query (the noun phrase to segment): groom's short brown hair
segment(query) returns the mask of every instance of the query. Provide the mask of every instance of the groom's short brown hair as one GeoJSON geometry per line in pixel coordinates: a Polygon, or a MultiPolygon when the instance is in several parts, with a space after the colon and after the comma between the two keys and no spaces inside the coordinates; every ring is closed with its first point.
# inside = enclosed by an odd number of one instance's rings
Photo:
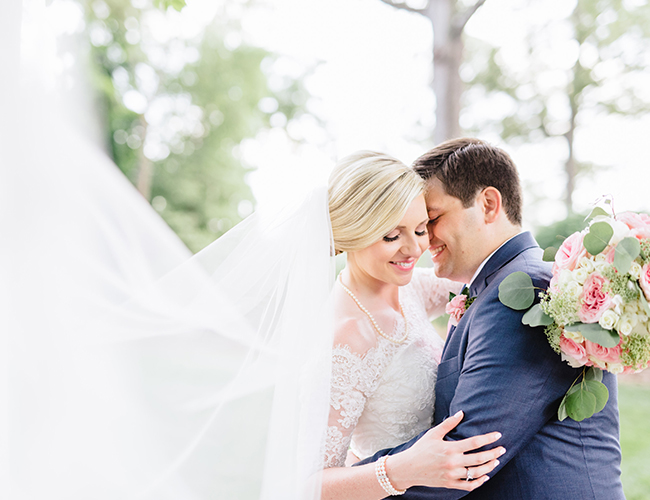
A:
{"type": "Polygon", "coordinates": [[[492,186],[501,193],[504,209],[510,222],[520,226],[522,222],[522,193],[517,169],[509,155],[504,151],[484,141],[474,138],[459,138],[443,142],[415,160],[413,167],[420,176],[427,181],[434,177],[440,180],[447,194],[460,199],[465,208],[469,207],[482,189],[492,186]]]}

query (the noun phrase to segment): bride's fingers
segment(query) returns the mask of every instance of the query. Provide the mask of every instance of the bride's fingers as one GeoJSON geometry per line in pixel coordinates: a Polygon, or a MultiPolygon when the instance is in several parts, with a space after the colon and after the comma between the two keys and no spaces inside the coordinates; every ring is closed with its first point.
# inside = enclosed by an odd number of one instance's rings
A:
{"type": "Polygon", "coordinates": [[[505,448],[501,446],[493,449],[477,453],[467,454],[463,455],[463,459],[462,464],[466,467],[470,467],[480,465],[486,463],[499,457],[505,453],[505,448]]]}
{"type": "Polygon", "coordinates": [[[429,430],[428,433],[431,438],[442,440],[446,434],[447,434],[459,424],[462,419],[464,415],[461,410],[454,415],[444,420],[443,422],[429,430]]]}
{"type": "Polygon", "coordinates": [[[475,436],[461,440],[455,442],[458,451],[465,452],[477,449],[492,443],[496,441],[502,437],[501,433],[497,432],[491,433],[475,436]]]}
{"type": "Polygon", "coordinates": [[[500,462],[495,459],[486,463],[476,466],[464,467],[461,471],[461,479],[467,479],[467,471],[469,470],[470,475],[473,480],[479,479],[483,476],[489,473],[493,470],[498,466],[500,462]]]}

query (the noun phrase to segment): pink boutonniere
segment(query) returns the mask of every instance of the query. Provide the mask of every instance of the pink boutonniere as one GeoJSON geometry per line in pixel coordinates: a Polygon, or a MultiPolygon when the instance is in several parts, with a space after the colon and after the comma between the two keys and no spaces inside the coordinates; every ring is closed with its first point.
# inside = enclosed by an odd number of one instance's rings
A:
{"type": "Polygon", "coordinates": [[[457,295],[451,292],[449,296],[450,300],[446,306],[445,312],[450,315],[450,325],[457,326],[461,318],[476,298],[477,297],[469,297],[469,289],[465,288],[461,293],[457,295]]]}

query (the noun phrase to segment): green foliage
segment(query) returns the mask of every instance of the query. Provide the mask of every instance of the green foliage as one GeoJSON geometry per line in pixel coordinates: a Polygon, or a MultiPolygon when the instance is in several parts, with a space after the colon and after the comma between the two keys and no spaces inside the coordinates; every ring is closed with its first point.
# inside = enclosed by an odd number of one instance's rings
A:
{"type": "Polygon", "coordinates": [[[526,312],[522,318],[522,323],[529,326],[533,327],[540,326],[547,326],[553,324],[553,319],[542,310],[540,304],[536,304],[526,312]]]}
{"type": "Polygon", "coordinates": [[[566,238],[572,234],[585,228],[586,224],[584,214],[572,214],[567,218],[550,225],[538,229],[535,236],[536,240],[541,248],[554,247],[559,247],[566,238]]]}
{"type": "Polygon", "coordinates": [[[606,386],[602,382],[602,373],[600,369],[592,367],[588,369],[583,368],[581,375],[577,378],[583,378],[579,383],[572,386],[561,401],[558,411],[558,419],[561,421],[568,417],[576,421],[581,421],[603,410],[609,398],[609,392],[606,386]]]}
{"type": "Polygon", "coordinates": [[[640,250],[640,242],[634,237],[627,237],[620,241],[615,250],[615,256],[613,264],[619,273],[624,274],[628,272],[634,260],[639,256],[640,250]]]}
{"type": "MultiPolygon", "coordinates": [[[[245,179],[250,170],[241,160],[240,143],[269,127],[272,113],[282,113],[286,123],[300,113],[304,94],[300,83],[286,78],[281,87],[270,89],[264,69],[273,63],[273,56],[260,48],[223,43],[227,32],[237,31],[237,27],[218,18],[196,39],[173,38],[163,43],[154,39],[144,22],[146,16],[165,14],[153,12],[150,7],[134,8],[129,0],[106,0],[93,3],[87,10],[87,36],[92,43],[91,54],[94,86],[97,90],[106,125],[106,143],[114,161],[188,246],[192,251],[198,251],[237,223],[252,211],[255,202],[245,179]],[[139,96],[140,106],[129,106],[127,96],[139,96]],[[262,98],[272,102],[275,106],[259,106],[262,98]]],[[[181,9],[185,2],[181,0],[159,0],[159,7],[181,9]]]]}
{"type": "Polygon", "coordinates": [[[578,332],[589,341],[601,345],[602,347],[611,348],[616,347],[620,341],[620,337],[616,331],[603,329],[598,323],[591,323],[587,324],[583,323],[574,323],[576,324],[565,325],[565,330],[571,332],[578,332]]]}
{"type": "Polygon", "coordinates": [[[650,496],[650,467],[650,426],[648,422],[648,416],[650,412],[650,387],[625,384],[621,379],[619,387],[620,439],[622,454],[622,477],[626,498],[630,500],[648,500],[650,496]]]}
{"type": "Polygon", "coordinates": [[[581,161],[573,155],[576,130],[592,116],[612,114],[628,116],[641,116],[650,110],[650,100],[643,91],[643,83],[649,74],[645,56],[650,48],[650,3],[621,0],[577,0],[571,14],[564,20],[539,21],[532,27],[521,50],[526,56],[517,58],[515,65],[507,59],[512,47],[497,48],[485,46],[484,42],[467,40],[468,52],[475,54],[467,63],[471,70],[466,82],[473,92],[483,100],[494,98],[504,111],[502,115],[493,115],[474,125],[474,132],[483,134],[491,129],[506,141],[513,144],[542,142],[548,139],[560,139],[566,142],[567,207],[571,213],[571,194],[578,179],[608,166],[581,161]],[[566,34],[563,44],[576,56],[573,63],[560,66],[551,48],[558,44],[558,30],[566,34]]]}
{"type": "Polygon", "coordinates": [[[550,247],[545,248],[543,255],[542,260],[546,262],[554,262],[556,254],[557,254],[558,248],[552,246],[550,247]]]}
{"type": "Polygon", "coordinates": [[[609,243],[614,233],[612,226],[606,222],[596,222],[590,226],[589,232],[585,236],[583,242],[585,249],[593,256],[597,255],[605,249],[609,243]]]}
{"type": "Polygon", "coordinates": [[[512,309],[519,310],[523,310],[528,308],[533,304],[535,297],[535,288],[529,275],[523,272],[519,271],[510,274],[499,284],[499,299],[503,304],[512,309]]]}

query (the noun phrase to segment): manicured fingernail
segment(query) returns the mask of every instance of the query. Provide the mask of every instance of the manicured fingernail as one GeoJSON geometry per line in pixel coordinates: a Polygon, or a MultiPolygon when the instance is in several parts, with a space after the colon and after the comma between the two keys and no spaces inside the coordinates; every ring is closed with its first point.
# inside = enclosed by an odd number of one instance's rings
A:
{"type": "Polygon", "coordinates": [[[497,432],[496,434],[495,432],[495,435],[496,439],[500,439],[502,436],[502,434],[497,432]]]}
{"type": "Polygon", "coordinates": [[[500,464],[499,460],[495,460],[495,466],[498,466],[500,464]]]}
{"type": "Polygon", "coordinates": [[[500,456],[501,455],[505,454],[506,450],[505,448],[502,448],[500,452],[500,456]]]}
{"type": "Polygon", "coordinates": [[[454,416],[455,417],[461,416],[463,414],[462,410],[458,411],[454,416]]]}

